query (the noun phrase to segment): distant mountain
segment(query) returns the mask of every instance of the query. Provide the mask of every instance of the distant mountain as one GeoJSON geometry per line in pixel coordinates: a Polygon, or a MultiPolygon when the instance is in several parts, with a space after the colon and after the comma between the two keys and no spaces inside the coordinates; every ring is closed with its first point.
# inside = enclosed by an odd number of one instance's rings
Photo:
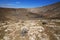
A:
{"type": "Polygon", "coordinates": [[[38,19],[42,18],[47,19],[60,19],[60,2],[53,4],[47,6],[34,8],[4,8],[0,7],[0,20],[7,20],[11,19],[12,20],[25,19],[38,19]]]}

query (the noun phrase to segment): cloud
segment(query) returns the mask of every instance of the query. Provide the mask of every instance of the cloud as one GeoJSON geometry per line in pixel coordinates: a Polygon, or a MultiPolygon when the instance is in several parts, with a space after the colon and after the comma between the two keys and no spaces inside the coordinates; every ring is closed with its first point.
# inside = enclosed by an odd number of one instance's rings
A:
{"type": "Polygon", "coordinates": [[[17,5],[21,3],[21,2],[16,1],[18,2],[14,2],[6,3],[0,4],[1,5],[17,5]]]}
{"type": "Polygon", "coordinates": [[[22,2],[16,2],[16,4],[20,4],[22,2]]]}
{"type": "Polygon", "coordinates": [[[15,2],[11,3],[8,3],[8,5],[17,5],[21,3],[22,2],[15,2]]]}
{"type": "Polygon", "coordinates": [[[21,2],[11,2],[13,3],[8,3],[0,4],[0,7],[15,7],[19,6],[21,2]]]}

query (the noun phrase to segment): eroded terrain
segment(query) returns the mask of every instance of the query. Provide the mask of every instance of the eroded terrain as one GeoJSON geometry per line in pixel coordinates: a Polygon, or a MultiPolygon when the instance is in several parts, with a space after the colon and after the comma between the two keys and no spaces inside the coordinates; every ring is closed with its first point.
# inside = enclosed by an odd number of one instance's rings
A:
{"type": "Polygon", "coordinates": [[[55,20],[56,21],[50,20],[19,20],[18,22],[10,21],[12,20],[8,21],[3,22],[5,23],[0,22],[0,40],[60,40],[60,22],[55,20]]]}
{"type": "Polygon", "coordinates": [[[60,40],[60,2],[50,5],[42,7],[32,8],[15,8],[17,9],[13,8],[0,8],[0,40],[60,40]]]}

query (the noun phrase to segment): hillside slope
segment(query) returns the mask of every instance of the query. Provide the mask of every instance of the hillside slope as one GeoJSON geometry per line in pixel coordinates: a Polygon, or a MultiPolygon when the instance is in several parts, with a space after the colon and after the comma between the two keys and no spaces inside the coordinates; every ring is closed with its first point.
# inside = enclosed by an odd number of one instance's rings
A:
{"type": "Polygon", "coordinates": [[[60,4],[60,3],[55,3],[57,4],[54,4],[42,7],[34,8],[0,8],[0,40],[60,40],[60,20],[57,19],[60,19],[60,6],[59,8],[60,4]],[[42,18],[42,19],[41,20],[41,18],[42,18]],[[50,19],[51,19],[51,20],[50,21],[50,19]],[[53,19],[54,19],[54,20],[53,21],[53,19]]]}
{"type": "Polygon", "coordinates": [[[39,8],[40,7],[36,8],[30,9],[30,11],[39,15],[40,15],[40,18],[42,15],[43,18],[54,19],[60,19],[60,15],[59,17],[60,13],[60,2],[50,5],[39,8]]]}
{"type": "Polygon", "coordinates": [[[42,7],[34,8],[14,8],[16,9],[12,8],[0,8],[0,19],[2,20],[15,19],[15,20],[18,19],[38,19],[42,18],[49,19],[60,19],[60,2],[50,5],[42,7]]]}

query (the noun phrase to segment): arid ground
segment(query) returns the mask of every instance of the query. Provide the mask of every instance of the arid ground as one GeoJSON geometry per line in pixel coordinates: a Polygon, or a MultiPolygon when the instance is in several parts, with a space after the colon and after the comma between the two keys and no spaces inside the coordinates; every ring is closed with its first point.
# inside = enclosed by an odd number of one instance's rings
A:
{"type": "Polygon", "coordinates": [[[43,7],[31,8],[2,8],[1,6],[0,11],[0,40],[60,40],[60,2],[50,5],[48,5],[43,7]]]}

